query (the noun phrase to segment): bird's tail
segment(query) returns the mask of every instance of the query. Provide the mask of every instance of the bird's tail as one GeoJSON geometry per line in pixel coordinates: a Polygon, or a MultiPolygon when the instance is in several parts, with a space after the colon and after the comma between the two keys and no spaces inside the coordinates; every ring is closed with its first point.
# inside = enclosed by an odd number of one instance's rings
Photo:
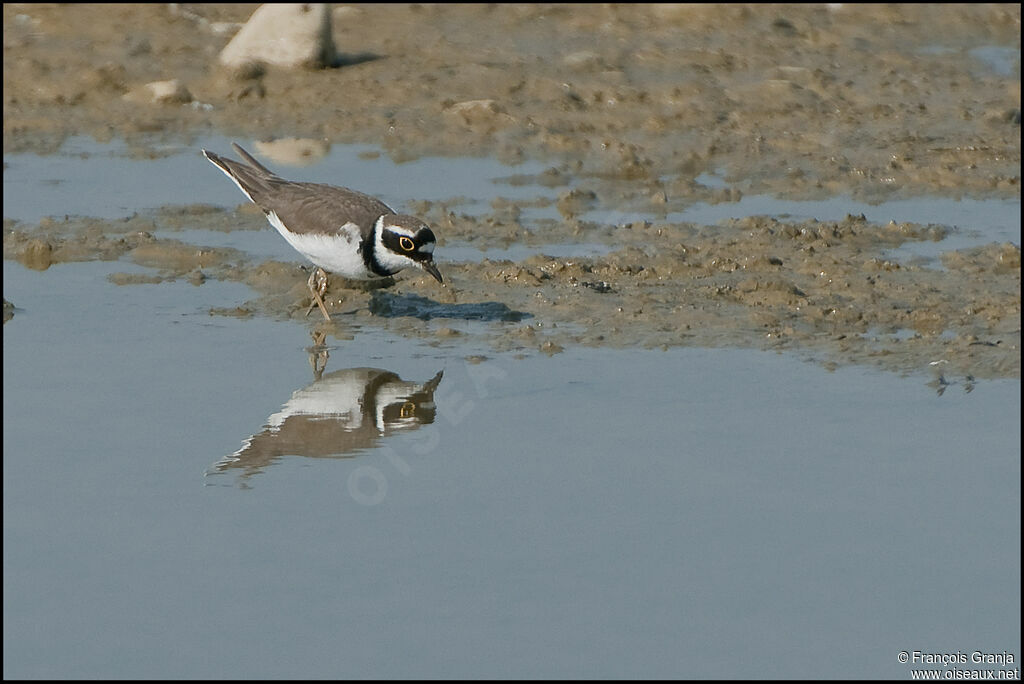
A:
{"type": "Polygon", "coordinates": [[[245,163],[226,158],[204,149],[202,151],[205,157],[230,178],[249,199],[255,203],[260,204],[254,197],[268,189],[268,181],[278,179],[278,176],[261,164],[238,144],[232,143],[233,148],[241,155],[245,163]]]}

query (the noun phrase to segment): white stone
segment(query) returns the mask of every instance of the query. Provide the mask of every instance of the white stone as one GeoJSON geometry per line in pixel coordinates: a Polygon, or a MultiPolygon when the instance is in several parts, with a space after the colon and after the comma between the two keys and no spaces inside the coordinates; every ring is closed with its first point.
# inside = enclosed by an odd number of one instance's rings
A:
{"type": "Polygon", "coordinates": [[[323,140],[304,138],[280,138],[272,141],[261,141],[255,143],[256,151],[262,156],[279,163],[291,166],[306,166],[321,160],[330,151],[330,144],[323,140]]]}
{"type": "Polygon", "coordinates": [[[191,102],[193,98],[186,86],[177,79],[151,82],[129,92],[123,96],[126,100],[143,103],[172,104],[181,104],[191,102]]]}
{"type": "Polygon", "coordinates": [[[239,67],[251,62],[259,62],[284,67],[303,67],[314,68],[331,65],[337,59],[332,36],[330,5],[325,4],[304,3],[262,4],[220,53],[219,61],[227,67],[239,67]]]}

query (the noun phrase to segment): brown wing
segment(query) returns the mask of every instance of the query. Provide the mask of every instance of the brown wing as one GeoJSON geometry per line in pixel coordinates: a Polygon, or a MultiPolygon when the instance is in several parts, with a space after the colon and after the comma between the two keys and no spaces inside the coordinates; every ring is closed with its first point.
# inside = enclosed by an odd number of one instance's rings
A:
{"type": "Polygon", "coordinates": [[[285,181],[278,179],[265,180],[267,188],[252,194],[252,200],[266,212],[273,211],[292,232],[300,234],[314,232],[332,234],[348,223],[356,224],[364,236],[368,235],[377,219],[383,214],[394,214],[392,210],[382,202],[370,196],[347,189],[324,184],[285,181]]]}
{"type": "Polygon", "coordinates": [[[234,147],[248,163],[240,162],[203,150],[204,155],[234,181],[249,198],[266,213],[275,212],[290,231],[297,233],[321,232],[331,234],[347,223],[355,223],[364,235],[368,234],[379,215],[395,213],[387,205],[373,197],[348,189],[325,184],[287,181],[263,166],[241,147],[234,143],[234,147]]]}

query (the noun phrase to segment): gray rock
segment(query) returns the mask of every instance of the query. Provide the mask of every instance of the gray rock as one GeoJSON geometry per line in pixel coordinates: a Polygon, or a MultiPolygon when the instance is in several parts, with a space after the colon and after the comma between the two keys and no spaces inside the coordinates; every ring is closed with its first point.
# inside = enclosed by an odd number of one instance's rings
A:
{"type": "Polygon", "coordinates": [[[297,4],[267,4],[261,5],[222,51],[218,59],[223,65],[237,69],[253,61],[283,67],[319,68],[332,65],[337,57],[332,37],[331,10],[328,4],[301,3],[297,4]]]}

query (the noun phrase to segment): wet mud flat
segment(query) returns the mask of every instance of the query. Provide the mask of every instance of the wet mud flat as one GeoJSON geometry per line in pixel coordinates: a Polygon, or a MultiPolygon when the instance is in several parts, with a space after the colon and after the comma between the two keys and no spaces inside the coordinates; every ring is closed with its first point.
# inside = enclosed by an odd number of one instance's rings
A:
{"type": "MultiPolygon", "coordinates": [[[[426,155],[489,155],[506,161],[543,160],[549,170],[522,181],[559,187],[558,220],[528,222],[522,216],[543,201],[505,203],[486,215],[464,215],[442,201],[410,206],[435,226],[447,288],[407,271],[382,287],[351,289],[339,280],[327,295],[331,309],[352,314],[335,323],[342,336],[346,319],[445,341],[477,339],[496,349],[558,351],[572,344],[622,346],[729,345],[804,351],[829,363],[871,363],[908,373],[937,365],[973,377],[1020,377],[1020,245],[1007,243],[946,252],[935,265],[892,259],[886,251],[908,242],[942,239],[946,226],[870,223],[855,215],[840,221],[795,221],[755,216],[709,226],[638,217],[675,212],[698,201],[732,201],[750,193],[802,199],[846,196],[869,202],[920,196],[1020,198],[1020,10],[1018,5],[615,6],[477,5],[337,6],[331,19],[341,60],[332,68],[309,71],[272,68],[232,71],[217,66],[215,58],[255,5],[134,5],[96,6],[6,4],[4,8],[4,153],[54,151],[71,134],[125,140],[143,157],[161,154],[158,143],[218,131],[249,140],[296,136],[325,141],[377,143],[396,162],[426,155]],[[610,248],[601,256],[444,262],[444,246],[456,241],[486,250],[531,245],[598,243],[610,248]],[[147,83],[170,79],[183,85],[176,98],[156,102],[140,97],[147,83]],[[581,219],[589,208],[607,212],[607,221],[581,219]],[[721,187],[700,182],[710,173],[721,187]]],[[[240,252],[168,238],[167,231],[269,229],[251,206],[232,211],[189,205],[159,209],[121,221],[60,217],[29,225],[5,220],[4,256],[38,269],[64,261],[122,258],[148,268],[115,277],[125,285],[185,278],[199,286],[209,278],[245,282],[257,293],[253,300],[212,313],[302,318],[307,307],[306,274],[296,262],[260,261],[240,252]]],[[[459,188],[443,188],[436,196],[458,196],[459,188]]]]}
{"type": "Polygon", "coordinates": [[[445,241],[472,235],[484,254],[513,240],[527,244],[533,239],[499,214],[453,217],[440,204],[424,213],[446,235],[438,250],[445,286],[415,271],[367,285],[334,279],[325,299],[330,311],[342,314],[328,325],[310,315],[306,271],[299,263],[255,259],[239,249],[199,246],[173,237],[174,231],[262,228],[262,215],[246,204],[233,211],[207,206],[172,207],[118,221],[82,218],[46,219],[34,226],[5,221],[4,255],[35,269],[59,268],[59,262],[120,259],[146,268],[111,275],[114,283],[130,286],[183,279],[198,286],[212,279],[247,283],[257,296],[245,303],[211,309],[213,315],[295,318],[344,338],[350,325],[381,326],[397,333],[446,343],[464,341],[502,351],[558,353],[570,345],[625,347],[732,346],[799,351],[828,364],[865,363],[907,373],[935,367],[946,375],[982,378],[1020,376],[1020,247],[1007,243],[944,252],[936,265],[904,264],[884,257],[886,250],[915,241],[942,239],[944,227],[912,224],[873,224],[853,215],[840,222],[790,222],[768,217],[751,217],[711,226],[643,221],[622,225],[552,222],[543,239],[609,244],[610,251],[602,256],[558,258],[541,253],[519,260],[443,261],[445,241]]]}

